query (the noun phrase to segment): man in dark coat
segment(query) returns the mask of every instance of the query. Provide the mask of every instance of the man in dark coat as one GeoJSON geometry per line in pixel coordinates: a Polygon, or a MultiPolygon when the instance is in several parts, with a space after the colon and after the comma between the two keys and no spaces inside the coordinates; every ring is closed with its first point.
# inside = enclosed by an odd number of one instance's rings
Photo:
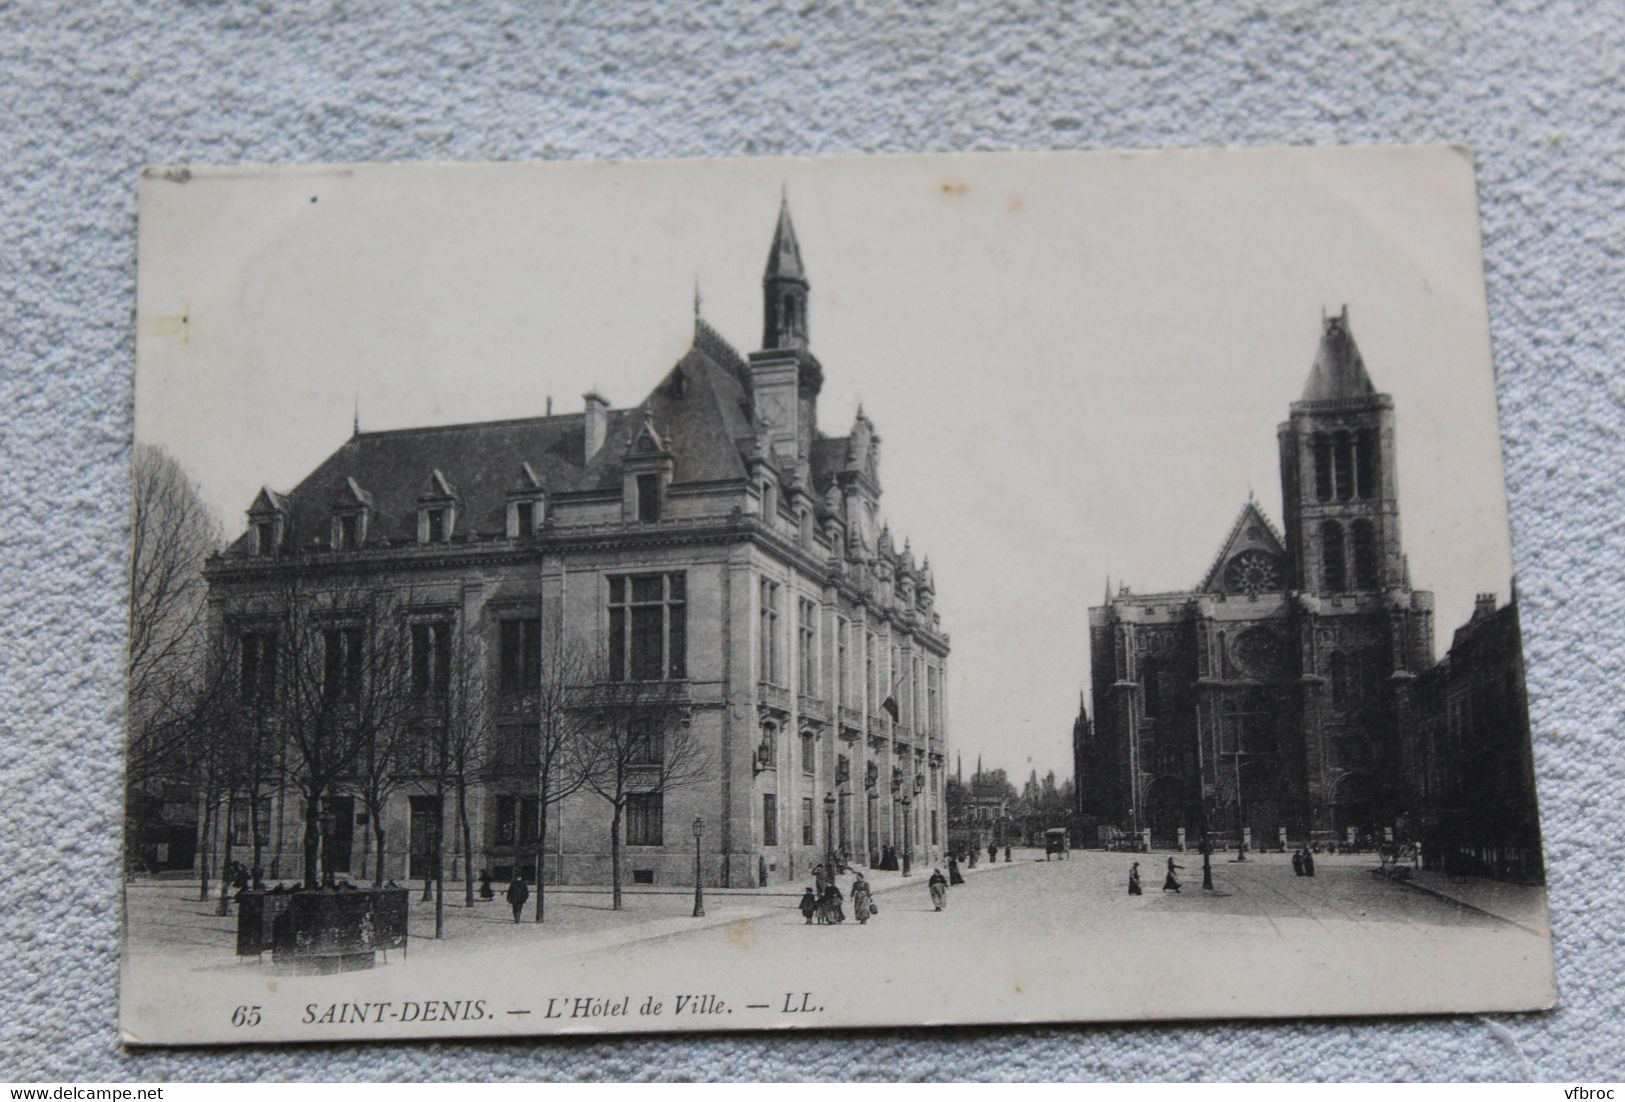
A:
{"type": "Polygon", "coordinates": [[[523,907],[529,896],[529,890],[522,874],[516,874],[510,883],[506,893],[506,898],[512,908],[513,921],[518,924],[521,920],[521,914],[523,907]]]}
{"type": "Polygon", "coordinates": [[[1291,860],[1295,876],[1301,877],[1305,875],[1303,861],[1303,851],[1299,849],[1294,849],[1291,860]]]}
{"type": "Polygon", "coordinates": [[[997,857],[998,847],[996,842],[991,842],[988,847],[989,861],[990,864],[997,862],[997,857]]]}
{"type": "Polygon", "coordinates": [[[1303,856],[1304,875],[1310,877],[1315,876],[1315,867],[1312,853],[1306,850],[1303,856]]]}
{"type": "Polygon", "coordinates": [[[1134,862],[1131,866],[1128,885],[1128,894],[1133,895],[1143,895],[1140,879],[1139,866],[1139,862],[1134,862]]]}

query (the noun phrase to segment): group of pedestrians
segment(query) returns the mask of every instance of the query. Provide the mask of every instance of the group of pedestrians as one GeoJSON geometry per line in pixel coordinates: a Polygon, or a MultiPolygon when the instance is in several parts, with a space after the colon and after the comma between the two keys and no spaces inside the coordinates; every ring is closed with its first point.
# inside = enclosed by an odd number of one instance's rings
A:
{"type": "MultiPolygon", "coordinates": [[[[850,900],[853,915],[860,925],[866,925],[870,918],[881,910],[874,900],[873,889],[861,872],[857,873],[848,895],[843,895],[834,876],[822,863],[814,867],[814,885],[806,887],[798,905],[807,925],[841,924],[846,918],[844,903],[850,900]]],[[[965,883],[957,858],[950,854],[947,863],[949,873],[945,876],[940,868],[934,868],[926,883],[934,912],[946,909],[948,887],[965,883]]]]}
{"type": "MultiPolygon", "coordinates": [[[[846,917],[843,904],[846,898],[840,890],[833,875],[827,875],[823,865],[815,867],[815,886],[806,888],[798,906],[807,924],[838,924],[844,922],[846,917]]],[[[866,925],[869,918],[879,910],[873,900],[872,889],[860,871],[851,886],[850,895],[854,916],[860,925],[866,925]]]]}
{"type": "MultiPolygon", "coordinates": [[[[1176,893],[1181,892],[1182,885],[1176,874],[1184,869],[1171,855],[1167,860],[1167,866],[1165,878],[1162,888],[1163,892],[1172,891],[1176,893]]],[[[1140,877],[1140,865],[1137,861],[1132,863],[1129,874],[1128,889],[1128,895],[1142,895],[1143,891],[1140,877]]]]}

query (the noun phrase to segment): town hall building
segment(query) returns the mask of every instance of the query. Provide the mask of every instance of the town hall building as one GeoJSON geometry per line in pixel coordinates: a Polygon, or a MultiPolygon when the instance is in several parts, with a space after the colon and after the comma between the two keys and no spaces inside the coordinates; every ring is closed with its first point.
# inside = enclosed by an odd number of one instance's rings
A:
{"type": "Polygon", "coordinates": [[[400,649],[401,692],[440,702],[459,695],[480,709],[494,749],[466,768],[467,848],[442,766],[404,755],[375,804],[387,844],[378,870],[363,754],[322,787],[321,860],[342,876],[402,880],[430,876],[438,837],[448,878],[472,869],[566,883],[609,882],[611,806],[586,787],[547,811],[546,849],[537,869],[539,699],[550,638],[595,661],[603,681],[643,683],[677,720],[703,769],[682,786],[662,785],[662,739],[651,737],[630,764],[620,839],[628,883],[692,884],[697,847],[703,883],[730,887],[804,880],[831,852],[856,865],[878,863],[886,846],[926,864],[940,860],[946,840],[948,636],[942,626],[931,564],[882,521],[881,434],[861,407],[839,436],[826,432],[818,410],[825,369],[811,349],[811,287],[787,203],[781,206],[763,278],[761,348],[743,356],[696,312],[691,347],[636,404],[622,408],[590,392],[581,411],[482,423],[355,433],[289,492],[264,489],[249,508],[247,531],[207,566],[211,633],[279,763],[274,777],[233,794],[227,828],[238,860],[257,836],[267,879],[299,879],[308,864],[309,781],[278,707],[298,660],[272,607],[295,578],[323,620],[323,682],[359,698],[377,672],[362,652],[382,638],[400,649]],[[465,657],[477,687],[452,672],[465,657]]]}

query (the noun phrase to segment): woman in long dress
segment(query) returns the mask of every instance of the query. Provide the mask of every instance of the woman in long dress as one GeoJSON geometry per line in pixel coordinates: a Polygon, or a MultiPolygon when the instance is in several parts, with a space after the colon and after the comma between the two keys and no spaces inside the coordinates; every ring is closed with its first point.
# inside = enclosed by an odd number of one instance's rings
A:
{"type": "Polygon", "coordinates": [[[1176,874],[1176,870],[1182,870],[1182,866],[1177,864],[1171,856],[1167,859],[1167,871],[1163,891],[1181,892],[1181,886],[1176,874]]]}
{"type": "Polygon", "coordinates": [[[955,886],[964,884],[964,879],[960,871],[958,862],[955,857],[950,856],[948,862],[948,873],[950,885],[955,886]]]}
{"type": "Polygon", "coordinates": [[[854,915],[860,925],[865,924],[870,916],[872,899],[870,887],[865,879],[860,874],[851,886],[850,895],[854,915]]]}
{"type": "Polygon", "coordinates": [[[1140,879],[1139,866],[1139,862],[1134,862],[1131,867],[1128,884],[1128,893],[1131,895],[1143,895],[1140,879]]]}
{"type": "Polygon", "coordinates": [[[946,907],[948,882],[939,869],[934,869],[932,874],[928,881],[930,895],[936,911],[941,911],[946,907]]]}

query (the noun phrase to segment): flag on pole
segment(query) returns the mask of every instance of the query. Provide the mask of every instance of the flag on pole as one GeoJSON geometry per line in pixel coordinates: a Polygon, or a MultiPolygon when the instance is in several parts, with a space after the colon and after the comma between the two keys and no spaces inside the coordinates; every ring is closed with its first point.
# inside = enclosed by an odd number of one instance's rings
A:
{"type": "Polygon", "coordinates": [[[882,710],[888,714],[894,724],[900,721],[900,711],[894,695],[888,695],[881,705],[882,710]]]}

